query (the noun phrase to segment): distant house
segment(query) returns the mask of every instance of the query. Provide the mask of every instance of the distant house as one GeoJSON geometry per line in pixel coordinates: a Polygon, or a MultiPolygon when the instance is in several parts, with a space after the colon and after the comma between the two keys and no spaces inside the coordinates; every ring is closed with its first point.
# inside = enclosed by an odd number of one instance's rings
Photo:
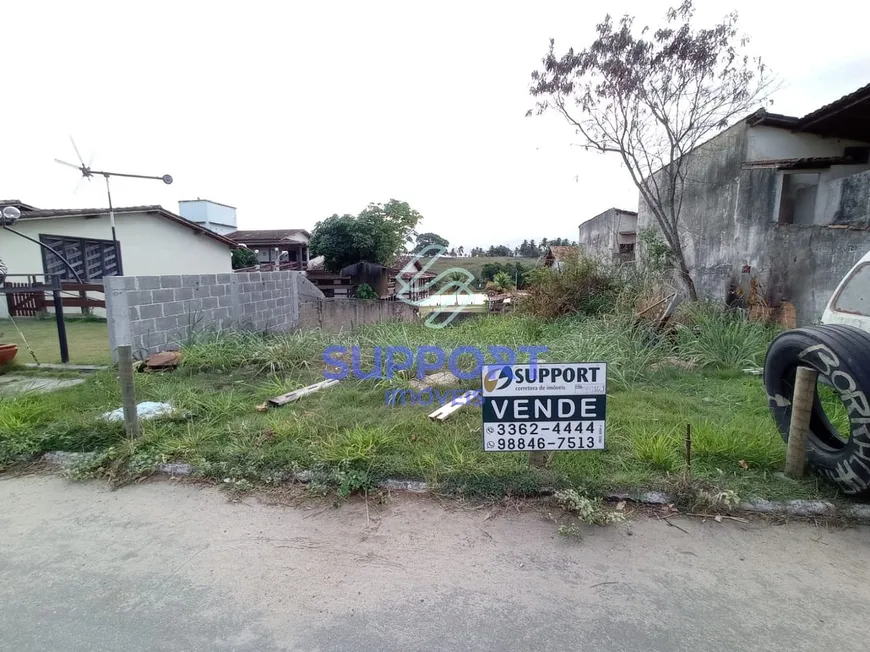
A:
{"type": "Polygon", "coordinates": [[[635,254],[637,239],[637,232],[638,214],[633,211],[612,208],[580,224],[578,241],[583,255],[608,263],[631,263],[635,261],[635,254]]]}
{"type": "Polygon", "coordinates": [[[579,255],[579,251],[578,247],[561,245],[557,245],[548,247],[547,252],[544,257],[543,262],[545,267],[552,267],[557,269],[561,269],[565,262],[569,260],[576,260],[579,255]]]}
{"type": "Polygon", "coordinates": [[[239,246],[243,245],[256,253],[259,263],[287,264],[286,268],[306,269],[309,258],[309,247],[310,233],[302,229],[279,229],[277,230],[240,230],[230,233],[226,236],[239,246]]]}
{"type": "Polygon", "coordinates": [[[314,258],[309,259],[307,269],[305,272],[307,278],[311,282],[323,293],[325,298],[348,298],[352,292],[353,286],[349,277],[333,273],[326,271],[324,264],[324,256],[321,255],[314,258]]]}
{"type": "Polygon", "coordinates": [[[350,277],[353,286],[357,287],[364,283],[370,286],[380,299],[387,300],[396,298],[397,294],[405,290],[404,297],[414,301],[429,295],[428,284],[435,278],[435,274],[422,272],[422,266],[416,258],[408,255],[399,257],[390,267],[364,261],[347,266],[341,270],[340,275],[350,277]],[[409,265],[411,270],[404,271],[409,265]],[[401,279],[404,283],[400,282],[396,279],[401,279]]]}
{"type": "MultiPolygon", "coordinates": [[[[139,276],[145,275],[231,273],[231,251],[236,245],[227,238],[156,205],[114,208],[116,243],[113,239],[108,209],[38,209],[16,200],[0,202],[0,209],[9,205],[17,206],[22,213],[13,229],[53,248],[67,260],[85,283],[101,283],[104,276],[118,275],[139,276]]],[[[0,258],[5,262],[9,274],[58,274],[63,281],[76,281],[75,276],[57,256],[39,245],[0,228],[0,258]]],[[[0,317],[8,316],[8,305],[0,300],[0,317]]],[[[8,280],[15,283],[15,276],[10,276],[8,280]]]]}

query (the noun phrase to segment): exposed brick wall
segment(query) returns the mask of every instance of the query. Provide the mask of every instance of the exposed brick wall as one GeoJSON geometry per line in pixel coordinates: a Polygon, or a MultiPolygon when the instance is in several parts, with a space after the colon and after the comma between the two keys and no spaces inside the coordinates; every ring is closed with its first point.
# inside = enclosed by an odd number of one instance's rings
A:
{"type": "Polygon", "coordinates": [[[281,271],[222,274],[115,277],[104,277],[110,348],[114,359],[116,346],[129,344],[135,357],[140,359],[159,351],[176,349],[196,333],[234,328],[255,332],[286,332],[300,329],[321,328],[332,331],[349,330],[361,324],[389,321],[417,321],[415,309],[405,303],[340,299],[324,299],[323,294],[299,272],[281,271]]]}

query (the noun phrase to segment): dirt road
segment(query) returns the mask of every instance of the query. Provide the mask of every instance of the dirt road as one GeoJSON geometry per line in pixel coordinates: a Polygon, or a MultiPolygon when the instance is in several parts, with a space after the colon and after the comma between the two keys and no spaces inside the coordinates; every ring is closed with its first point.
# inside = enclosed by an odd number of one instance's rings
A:
{"type": "Polygon", "coordinates": [[[50,475],[0,479],[0,648],[9,650],[120,651],[430,650],[621,650],[636,651],[866,650],[870,631],[865,606],[870,604],[870,528],[827,529],[799,523],[780,525],[677,521],[689,534],[644,516],[630,524],[590,530],[580,541],[557,536],[554,525],[537,512],[486,517],[487,510],[445,509],[428,499],[398,496],[377,511],[355,502],[337,509],[271,506],[252,498],[234,504],[215,489],[161,482],[108,491],[98,484],[75,484],[50,475]]]}

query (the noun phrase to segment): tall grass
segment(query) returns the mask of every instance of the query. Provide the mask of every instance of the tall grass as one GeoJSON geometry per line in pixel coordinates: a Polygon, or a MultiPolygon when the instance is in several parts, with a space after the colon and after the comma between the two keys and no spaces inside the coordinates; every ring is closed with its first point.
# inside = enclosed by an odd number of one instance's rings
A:
{"type": "Polygon", "coordinates": [[[684,306],[677,316],[676,335],[676,349],[680,357],[694,362],[702,367],[739,368],[760,366],[771,341],[776,334],[776,328],[749,321],[744,311],[726,308],[723,304],[711,302],[699,302],[684,306]]]}
{"type": "MultiPolygon", "coordinates": [[[[603,361],[608,362],[611,387],[625,389],[647,378],[651,365],[664,359],[676,357],[694,362],[701,367],[740,368],[760,365],[776,330],[747,320],[745,313],[712,303],[685,305],[675,318],[675,330],[665,335],[628,312],[594,316],[576,315],[549,320],[527,314],[485,316],[442,329],[429,328],[421,324],[389,323],[367,325],[353,331],[334,334],[316,330],[268,336],[236,331],[225,331],[200,337],[185,346],[183,365],[193,370],[222,372],[252,366],[260,373],[285,374],[291,371],[310,370],[319,374],[322,367],[324,350],[331,345],[345,346],[349,352],[339,357],[351,363],[350,347],[358,347],[359,369],[365,373],[374,368],[376,349],[380,348],[381,370],[386,363],[384,347],[405,347],[415,353],[422,346],[439,347],[447,360],[457,347],[475,347],[481,351],[485,363],[499,362],[488,352],[491,346],[508,347],[517,353],[523,346],[546,346],[548,351],[540,357],[549,362],[603,361]]],[[[417,374],[417,359],[402,375],[409,377],[417,374]]],[[[464,367],[474,362],[470,356],[462,356],[464,367]]],[[[528,361],[527,357],[519,355],[518,362],[528,361]]],[[[426,360],[434,362],[430,353],[426,360]]]]}
{"type": "Polygon", "coordinates": [[[666,339],[645,324],[638,324],[630,315],[614,315],[588,319],[570,318],[557,321],[550,325],[543,339],[548,343],[549,350],[543,357],[550,362],[602,361],[608,363],[608,383],[615,389],[625,389],[646,378],[652,364],[673,354],[673,349],[666,339]]]}
{"type": "Polygon", "coordinates": [[[333,340],[329,335],[319,330],[300,331],[292,333],[269,335],[232,330],[209,333],[193,340],[184,347],[183,365],[194,370],[226,371],[243,367],[254,366],[263,371],[274,373],[309,367],[321,358],[323,349],[333,340]]]}

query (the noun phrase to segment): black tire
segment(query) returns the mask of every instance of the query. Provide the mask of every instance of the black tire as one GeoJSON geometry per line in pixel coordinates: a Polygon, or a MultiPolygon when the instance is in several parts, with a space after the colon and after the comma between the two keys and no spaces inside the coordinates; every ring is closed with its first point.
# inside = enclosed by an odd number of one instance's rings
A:
{"type": "Polygon", "coordinates": [[[851,432],[838,434],[826,416],[817,389],[815,394],[811,416],[807,457],[810,464],[848,495],[870,494],[870,404],[866,393],[870,391],[870,334],[854,327],[842,325],[824,325],[791,330],[779,335],[770,346],[764,364],[764,382],[768,396],[769,405],[778,428],[787,442],[791,415],[791,404],[797,366],[806,366],[815,368],[840,397],[846,407],[850,420],[851,432]]]}

